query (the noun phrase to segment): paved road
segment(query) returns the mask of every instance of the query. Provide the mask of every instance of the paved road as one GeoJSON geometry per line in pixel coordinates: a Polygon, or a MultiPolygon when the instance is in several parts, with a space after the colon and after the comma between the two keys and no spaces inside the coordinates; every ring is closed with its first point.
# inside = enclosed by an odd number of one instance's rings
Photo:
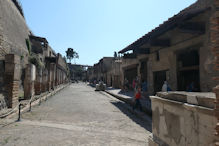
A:
{"type": "Polygon", "coordinates": [[[150,133],[151,126],[150,122],[140,119],[130,112],[128,105],[108,95],[101,92],[95,92],[94,89],[82,83],[78,84],[72,84],[43,103],[39,106],[34,107],[31,112],[23,114],[21,122],[12,123],[0,128],[0,145],[11,146],[15,145],[20,146],[73,146],[81,145],[88,146],[99,146],[97,145],[105,146],[109,145],[116,146],[124,145],[139,146],[143,146],[147,145],[147,139],[150,133]]]}

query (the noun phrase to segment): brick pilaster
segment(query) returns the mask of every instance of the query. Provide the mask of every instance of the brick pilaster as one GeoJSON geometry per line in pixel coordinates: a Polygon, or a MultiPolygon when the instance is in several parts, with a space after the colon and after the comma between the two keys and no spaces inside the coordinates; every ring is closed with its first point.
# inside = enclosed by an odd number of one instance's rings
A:
{"type": "MultiPolygon", "coordinates": [[[[215,59],[214,63],[215,65],[214,69],[218,71],[219,71],[219,0],[212,0],[212,14],[210,20],[210,34],[211,46],[211,50],[215,57],[215,59]]],[[[215,87],[213,91],[214,91],[216,95],[215,108],[215,114],[219,122],[219,86],[219,85],[215,87]]],[[[218,121],[215,130],[216,128],[216,136],[218,136],[219,138],[219,123],[218,121]]],[[[216,80],[219,80],[219,76],[217,76],[213,78],[216,80]]],[[[219,146],[219,143],[217,142],[216,142],[215,146],[219,146]]]]}
{"type": "Polygon", "coordinates": [[[7,104],[9,108],[12,108],[16,106],[18,102],[19,90],[20,72],[20,57],[16,55],[12,54],[9,54],[5,56],[5,74],[4,79],[5,83],[5,87],[7,98],[7,104]]]}

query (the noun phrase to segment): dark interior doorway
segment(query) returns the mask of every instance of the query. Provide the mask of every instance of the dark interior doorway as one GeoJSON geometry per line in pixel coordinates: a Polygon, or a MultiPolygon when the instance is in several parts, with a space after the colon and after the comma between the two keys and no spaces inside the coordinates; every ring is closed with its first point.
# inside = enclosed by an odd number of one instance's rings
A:
{"type": "Polygon", "coordinates": [[[147,81],[147,61],[142,61],[141,64],[140,72],[141,74],[141,81],[144,81],[142,80],[147,81]]]}
{"type": "Polygon", "coordinates": [[[133,67],[135,68],[126,69],[124,72],[125,74],[124,73],[125,78],[129,81],[129,84],[132,84],[133,78],[134,80],[137,76],[137,67],[133,67]]]}
{"type": "Polygon", "coordinates": [[[154,95],[157,91],[158,92],[162,90],[162,87],[164,83],[165,80],[166,82],[166,69],[165,71],[161,71],[155,72],[153,73],[154,81],[154,95]]]}
{"type": "Polygon", "coordinates": [[[197,50],[185,50],[177,55],[178,69],[178,90],[183,91],[188,91],[189,87],[193,82],[194,85],[194,90],[192,91],[200,91],[200,83],[199,66],[199,51],[197,50]]]}

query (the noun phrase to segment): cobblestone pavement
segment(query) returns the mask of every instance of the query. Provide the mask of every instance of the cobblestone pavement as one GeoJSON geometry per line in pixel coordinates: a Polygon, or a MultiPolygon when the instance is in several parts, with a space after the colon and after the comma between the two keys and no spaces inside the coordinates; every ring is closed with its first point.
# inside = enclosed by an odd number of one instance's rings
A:
{"type": "Polygon", "coordinates": [[[11,146],[78,146],[76,145],[93,146],[121,146],[126,145],[135,146],[143,146],[147,145],[147,140],[150,133],[151,123],[142,119],[140,119],[128,110],[128,105],[112,97],[101,92],[95,92],[94,89],[82,83],[77,84],[72,84],[61,91],[40,105],[33,108],[32,112],[28,112],[22,115],[22,122],[8,122],[15,119],[5,120],[5,125],[0,125],[0,145],[11,146]]]}

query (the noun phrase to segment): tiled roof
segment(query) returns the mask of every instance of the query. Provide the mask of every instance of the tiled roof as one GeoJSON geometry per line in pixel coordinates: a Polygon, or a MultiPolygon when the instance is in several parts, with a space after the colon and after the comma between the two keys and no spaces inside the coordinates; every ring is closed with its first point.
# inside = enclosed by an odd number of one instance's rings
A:
{"type": "Polygon", "coordinates": [[[146,43],[152,39],[158,36],[175,27],[180,23],[185,20],[189,19],[199,14],[204,12],[209,9],[211,8],[209,7],[207,7],[206,0],[199,0],[199,1],[191,5],[169,19],[161,24],[150,32],[146,34],[140,38],[130,45],[118,52],[120,53],[124,53],[130,50],[133,50],[139,47],[145,43],[146,43]]]}

